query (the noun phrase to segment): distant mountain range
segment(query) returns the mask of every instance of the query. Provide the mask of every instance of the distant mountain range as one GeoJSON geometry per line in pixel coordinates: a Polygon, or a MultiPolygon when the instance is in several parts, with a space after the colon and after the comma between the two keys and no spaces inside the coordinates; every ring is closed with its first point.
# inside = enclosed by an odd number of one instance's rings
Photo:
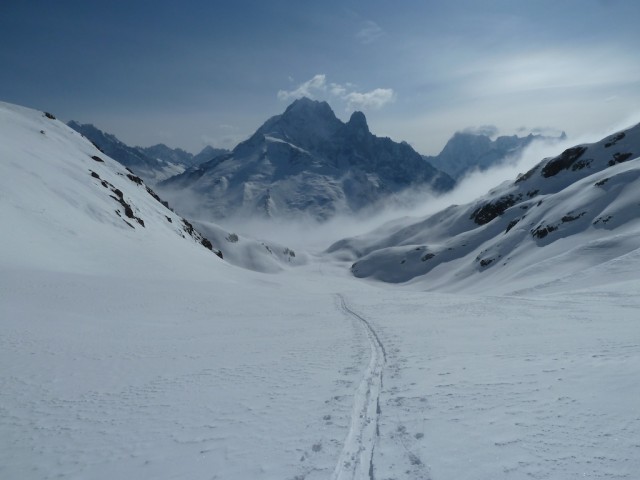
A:
{"type": "MultiPolygon", "coordinates": [[[[573,282],[588,275],[592,266],[617,262],[613,272],[640,248],[640,124],[593,143],[574,146],[554,157],[542,159],[535,167],[468,204],[452,206],[421,219],[400,218],[367,234],[338,241],[326,252],[351,264],[353,276],[397,283],[415,283],[422,289],[477,292],[508,286],[510,292],[525,291],[528,277],[554,277],[556,282],[573,282]]],[[[92,256],[91,238],[100,238],[101,254],[120,262],[120,252],[134,249],[138,255],[153,255],[147,249],[165,243],[168,251],[185,252],[194,247],[210,249],[237,265],[262,271],[278,271],[282,266],[305,263],[306,255],[281,245],[246,239],[205,220],[191,223],[171,210],[143,180],[49,114],[7,104],[0,104],[0,113],[6,126],[1,145],[5,203],[1,203],[6,224],[21,235],[5,235],[9,251],[24,249],[23,242],[28,239],[30,252],[25,258],[38,264],[74,263],[76,256],[92,256]],[[52,245],[57,254],[52,256],[47,248],[31,248],[35,241],[52,245]]],[[[326,103],[298,100],[283,113],[267,121],[254,135],[231,152],[194,167],[159,185],[194,202],[183,206],[183,211],[216,208],[213,212],[225,216],[224,208],[249,214],[312,213],[318,218],[329,218],[331,213],[357,211],[408,186],[427,186],[442,191],[452,187],[453,180],[432,167],[407,145],[371,135],[363,115],[356,112],[346,124],[337,119],[326,103]]],[[[591,270],[601,275],[606,269],[591,270]]]]}
{"type": "Polygon", "coordinates": [[[487,135],[462,132],[456,132],[438,155],[422,157],[436,168],[441,170],[457,180],[473,170],[485,170],[490,167],[505,162],[521,153],[523,149],[535,141],[543,140],[548,141],[557,141],[566,139],[566,135],[563,131],[559,137],[552,137],[530,134],[526,137],[510,136],[501,136],[493,140],[487,135]]]}
{"type": "Polygon", "coordinates": [[[102,131],[91,124],[81,124],[75,121],[69,121],[68,125],[91,141],[97,148],[134,172],[151,185],[177,174],[182,173],[185,169],[209,160],[219,155],[229,152],[225,150],[207,146],[196,156],[179,148],[173,149],[163,144],[156,145],[149,147],[131,147],[119,140],[116,136],[102,131]]]}
{"type": "Polygon", "coordinates": [[[429,188],[436,192],[445,192],[452,188],[455,182],[452,178],[436,169],[406,143],[397,143],[388,138],[380,138],[370,132],[364,114],[356,111],[346,123],[338,119],[327,103],[303,98],[293,102],[284,112],[269,119],[247,140],[241,143],[231,152],[194,167],[159,184],[158,188],[176,209],[185,214],[212,220],[235,216],[271,218],[292,218],[306,216],[319,220],[326,220],[337,214],[358,212],[411,187],[429,188]]]}
{"type": "Polygon", "coordinates": [[[420,220],[397,221],[367,235],[337,242],[328,250],[340,258],[354,261],[351,270],[355,276],[397,283],[412,282],[421,284],[421,288],[437,289],[445,285],[450,289],[482,290],[484,285],[509,285],[514,290],[519,283],[526,284],[527,275],[548,271],[568,279],[573,274],[590,266],[620,259],[640,247],[639,207],[640,203],[640,124],[591,144],[577,145],[552,158],[543,159],[539,164],[510,183],[501,185],[475,201],[465,205],[453,205],[440,212],[420,220]]]}

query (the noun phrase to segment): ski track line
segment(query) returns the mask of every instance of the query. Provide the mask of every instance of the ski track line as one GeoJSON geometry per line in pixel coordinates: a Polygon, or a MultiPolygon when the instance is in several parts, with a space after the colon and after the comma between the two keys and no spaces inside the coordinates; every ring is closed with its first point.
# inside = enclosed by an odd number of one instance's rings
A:
{"type": "Polygon", "coordinates": [[[376,442],[379,435],[378,419],[381,412],[379,398],[382,387],[382,379],[383,371],[386,361],[386,351],[375,330],[369,321],[351,309],[342,294],[336,294],[340,308],[345,315],[354,318],[363,326],[370,343],[370,361],[364,372],[363,378],[355,394],[350,428],[337,464],[331,478],[333,480],[374,480],[374,471],[373,458],[376,442]]]}

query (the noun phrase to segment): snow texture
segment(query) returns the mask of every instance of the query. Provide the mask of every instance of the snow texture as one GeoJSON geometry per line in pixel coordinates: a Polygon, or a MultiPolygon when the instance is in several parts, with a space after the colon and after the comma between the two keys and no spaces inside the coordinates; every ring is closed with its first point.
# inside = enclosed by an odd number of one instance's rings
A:
{"type": "MultiPolygon", "coordinates": [[[[632,201],[638,191],[634,160],[596,169],[616,153],[634,152],[633,129],[624,138],[587,147],[593,172],[562,170],[544,187],[540,172],[566,156],[547,160],[527,180],[505,186],[473,205],[447,210],[452,235],[463,235],[470,224],[482,229],[513,220],[509,208],[482,226],[468,216],[486,203],[521,188],[541,187],[548,225],[568,214],[578,218],[564,223],[578,225],[596,212],[566,211],[566,207],[596,205],[606,222],[572,227],[571,248],[548,250],[562,226],[535,240],[525,228],[534,254],[521,261],[528,280],[506,285],[504,275],[475,277],[485,294],[424,291],[424,284],[404,286],[353,278],[345,261],[294,247],[301,264],[270,275],[232,266],[204,247],[200,237],[188,235],[181,219],[149,194],[144,183],[131,180],[124,168],[63,124],[37,111],[0,103],[0,449],[0,479],[188,478],[193,479],[497,479],[636,478],[640,465],[640,383],[636,380],[640,365],[640,267],[640,251],[635,244],[632,201]]],[[[261,243],[240,237],[231,243],[260,255],[267,250],[261,243]]],[[[340,251],[343,256],[368,247],[372,234],[340,251]]],[[[461,281],[444,275],[441,290],[453,290],[461,281]]],[[[378,230],[376,243],[399,223],[378,230]]]]}
{"type": "Polygon", "coordinates": [[[568,276],[592,266],[618,259],[640,247],[640,225],[638,211],[640,200],[640,125],[618,132],[594,144],[576,146],[553,158],[547,158],[512,182],[507,182],[470,204],[451,207],[417,221],[412,219],[357,238],[341,240],[328,249],[340,258],[356,261],[351,268],[354,275],[396,283],[412,283],[418,287],[444,291],[495,292],[498,287],[503,293],[528,288],[536,284],[544,270],[555,276],[568,276]]]}

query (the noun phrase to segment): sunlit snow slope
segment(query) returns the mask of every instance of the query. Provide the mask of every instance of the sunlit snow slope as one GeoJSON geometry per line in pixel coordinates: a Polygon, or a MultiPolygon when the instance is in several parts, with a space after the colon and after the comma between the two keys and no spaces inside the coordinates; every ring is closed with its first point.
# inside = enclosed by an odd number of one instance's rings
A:
{"type": "MultiPolygon", "coordinates": [[[[516,295],[452,295],[357,279],[348,273],[349,264],[291,249],[234,235],[212,224],[201,224],[214,247],[210,251],[188,225],[159,202],[125,169],[96,151],[83,137],[40,112],[0,103],[0,478],[4,480],[149,478],[158,479],[362,480],[383,479],[486,480],[596,478],[634,478],[640,470],[640,383],[637,378],[640,365],[640,250],[621,255],[615,243],[595,251],[616,257],[557,279],[557,270],[543,264],[530,283],[516,295]],[[281,272],[271,276],[230,265],[227,257],[246,267],[281,272]],[[221,247],[225,261],[214,254],[221,247]]],[[[629,196],[622,179],[634,170],[632,161],[609,167],[588,182],[603,187],[619,189],[610,205],[629,196]]],[[[485,289],[504,289],[504,278],[478,275],[485,289]]],[[[489,196],[466,210],[470,214],[490,200],[489,196]]],[[[613,206],[605,226],[616,225],[613,206]]],[[[628,221],[608,233],[624,232],[628,221]]],[[[540,191],[543,201],[555,193],[540,191]]]]}
{"type": "Polygon", "coordinates": [[[336,243],[328,251],[338,253],[342,258],[355,260],[351,271],[358,277],[368,277],[395,283],[412,281],[430,289],[480,291],[495,291],[498,285],[510,291],[535,285],[552,277],[564,277],[586,271],[589,267],[618,259],[640,247],[640,125],[610,136],[597,143],[581,145],[568,149],[556,157],[544,159],[535,167],[512,182],[506,182],[470,204],[451,207],[421,220],[406,221],[404,225],[336,243]]]}

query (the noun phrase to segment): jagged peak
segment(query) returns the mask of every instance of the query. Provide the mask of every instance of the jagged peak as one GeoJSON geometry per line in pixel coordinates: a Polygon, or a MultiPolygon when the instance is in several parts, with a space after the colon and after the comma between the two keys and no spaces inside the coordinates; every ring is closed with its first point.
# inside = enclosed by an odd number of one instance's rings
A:
{"type": "Polygon", "coordinates": [[[366,118],[363,112],[359,111],[354,111],[351,116],[349,121],[348,121],[347,125],[351,130],[359,132],[359,131],[363,131],[366,133],[370,133],[367,122],[366,118]]]}
{"type": "Polygon", "coordinates": [[[282,117],[299,116],[315,116],[332,118],[336,118],[334,113],[329,104],[325,101],[313,100],[307,97],[304,97],[297,99],[287,107],[282,117]]]}

